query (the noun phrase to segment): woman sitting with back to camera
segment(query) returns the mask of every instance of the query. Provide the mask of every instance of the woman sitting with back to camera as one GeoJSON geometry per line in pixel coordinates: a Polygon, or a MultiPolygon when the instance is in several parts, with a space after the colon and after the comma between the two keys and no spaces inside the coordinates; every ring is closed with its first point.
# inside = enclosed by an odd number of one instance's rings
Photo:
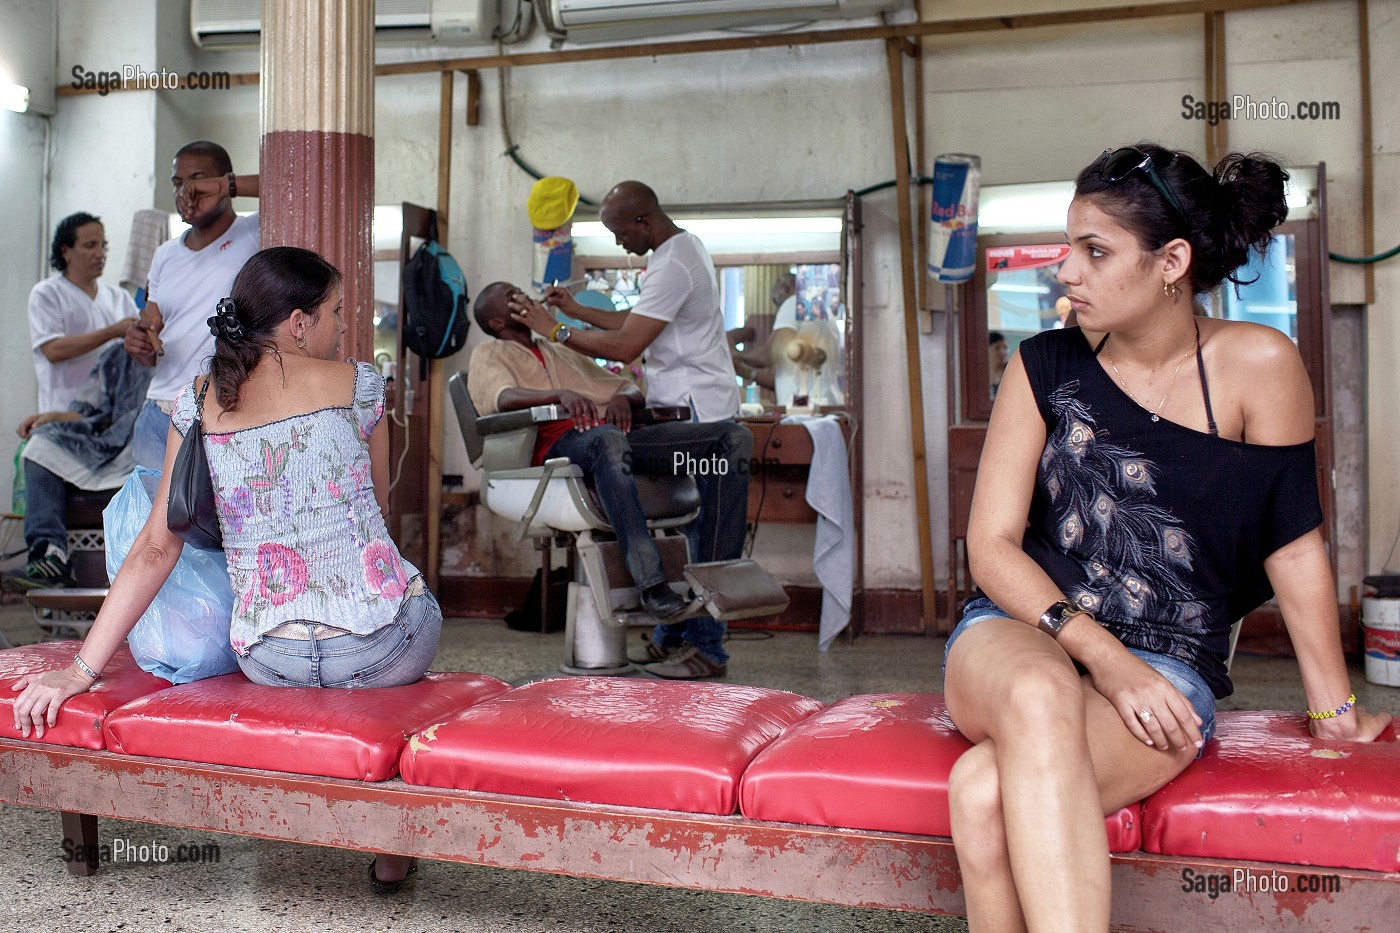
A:
{"type": "MultiPolygon", "coordinates": [[[[161,482],[148,519],[117,574],[99,614],[70,668],[19,680],[14,716],[22,736],[55,724],[62,701],[91,687],[172,572],[185,542],[166,526],[169,479],[178,449],[199,404],[234,598],[230,640],[244,675],[260,685],[314,687],[375,687],[404,685],[421,679],[436,654],[442,619],[440,608],[414,568],[402,559],[386,528],[388,443],[383,380],[369,364],[341,361],[341,274],[317,254],[300,248],[274,247],[250,257],[209,324],[217,339],[208,377],[198,377],[180,394],[174,409],[161,482]]],[[[407,871],[408,860],[380,855],[380,869],[390,887],[407,871]]]]}
{"type": "Polygon", "coordinates": [[[1266,326],[1197,316],[1194,298],[1234,278],[1253,250],[1264,250],[1286,213],[1283,169],[1262,157],[1229,155],[1211,173],[1185,154],[1143,144],[1102,155],[1079,174],[1068,218],[1069,253],[1059,273],[1080,326],[1043,332],[1023,342],[1007,367],[993,410],[972,506],[968,551],[980,597],[970,600],[945,649],[945,694],[950,716],[975,747],[961,757],[950,775],[952,834],[963,877],[970,928],[975,931],[1106,931],[1109,923],[1111,869],[1103,817],[1156,791],[1188,766],[1214,731],[1215,700],[1231,693],[1226,663],[1231,625],[1275,592],[1299,660],[1313,735],[1334,739],[1372,741],[1391,719],[1356,706],[1340,645],[1335,587],[1323,541],[1315,470],[1313,398],[1301,358],[1287,335],[1266,326]]]}

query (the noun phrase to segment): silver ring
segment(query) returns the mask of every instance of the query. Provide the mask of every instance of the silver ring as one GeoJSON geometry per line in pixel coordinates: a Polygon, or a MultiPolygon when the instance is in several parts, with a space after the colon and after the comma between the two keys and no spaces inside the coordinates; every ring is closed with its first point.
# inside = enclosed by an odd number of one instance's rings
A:
{"type": "Polygon", "coordinates": [[[1142,708],[1137,711],[1137,716],[1144,725],[1150,723],[1153,719],[1153,713],[1148,708],[1142,708]]]}

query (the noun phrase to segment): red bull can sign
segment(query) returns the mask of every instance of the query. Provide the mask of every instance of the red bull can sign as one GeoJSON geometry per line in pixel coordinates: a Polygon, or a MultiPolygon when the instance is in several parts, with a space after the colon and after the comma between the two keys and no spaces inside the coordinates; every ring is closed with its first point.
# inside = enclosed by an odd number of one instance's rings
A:
{"type": "Polygon", "coordinates": [[[978,200],[980,189],[980,160],[979,156],[953,153],[938,156],[934,161],[933,178],[929,272],[937,281],[948,283],[964,282],[971,279],[975,271],[978,200]]]}

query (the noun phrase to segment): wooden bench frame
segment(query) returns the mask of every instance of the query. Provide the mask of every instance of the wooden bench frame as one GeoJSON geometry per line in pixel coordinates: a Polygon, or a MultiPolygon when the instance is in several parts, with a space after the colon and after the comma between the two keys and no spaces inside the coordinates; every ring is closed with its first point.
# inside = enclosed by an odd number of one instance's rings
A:
{"type": "MultiPolygon", "coordinates": [[[[408,785],[399,780],[371,783],[125,755],[0,738],[0,802],[60,811],[65,839],[96,851],[98,816],[307,844],[584,877],[935,914],[961,914],[964,908],[960,875],[950,839],[748,820],[741,816],[717,816],[573,803],[408,785]]],[[[1140,853],[1113,856],[1113,929],[1127,931],[1209,930],[1241,933],[1268,930],[1350,931],[1369,927],[1400,910],[1400,874],[1163,856],[1140,853]],[[1260,877],[1282,873],[1292,888],[1298,875],[1336,876],[1339,890],[1315,893],[1223,893],[1215,898],[1182,887],[1187,868],[1198,875],[1229,875],[1239,868],[1260,877]]],[[[73,861],[68,870],[90,875],[96,864],[73,861]]]]}

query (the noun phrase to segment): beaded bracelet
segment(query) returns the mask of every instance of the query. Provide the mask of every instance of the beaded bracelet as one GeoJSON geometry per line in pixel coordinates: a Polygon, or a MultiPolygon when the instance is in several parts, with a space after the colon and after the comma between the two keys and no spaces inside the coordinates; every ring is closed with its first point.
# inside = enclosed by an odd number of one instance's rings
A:
{"type": "Polygon", "coordinates": [[[1320,712],[1315,712],[1310,709],[1307,710],[1307,716],[1313,720],[1323,720],[1337,717],[1345,713],[1351,709],[1356,702],[1356,697],[1353,692],[1344,704],[1332,711],[1320,712]]]}
{"type": "Polygon", "coordinates": [[[83,661],[79,653],[74,655],[74,663],[80,670],[83,673],[94,681],[99,680],[99,674],[83,661]]]}

